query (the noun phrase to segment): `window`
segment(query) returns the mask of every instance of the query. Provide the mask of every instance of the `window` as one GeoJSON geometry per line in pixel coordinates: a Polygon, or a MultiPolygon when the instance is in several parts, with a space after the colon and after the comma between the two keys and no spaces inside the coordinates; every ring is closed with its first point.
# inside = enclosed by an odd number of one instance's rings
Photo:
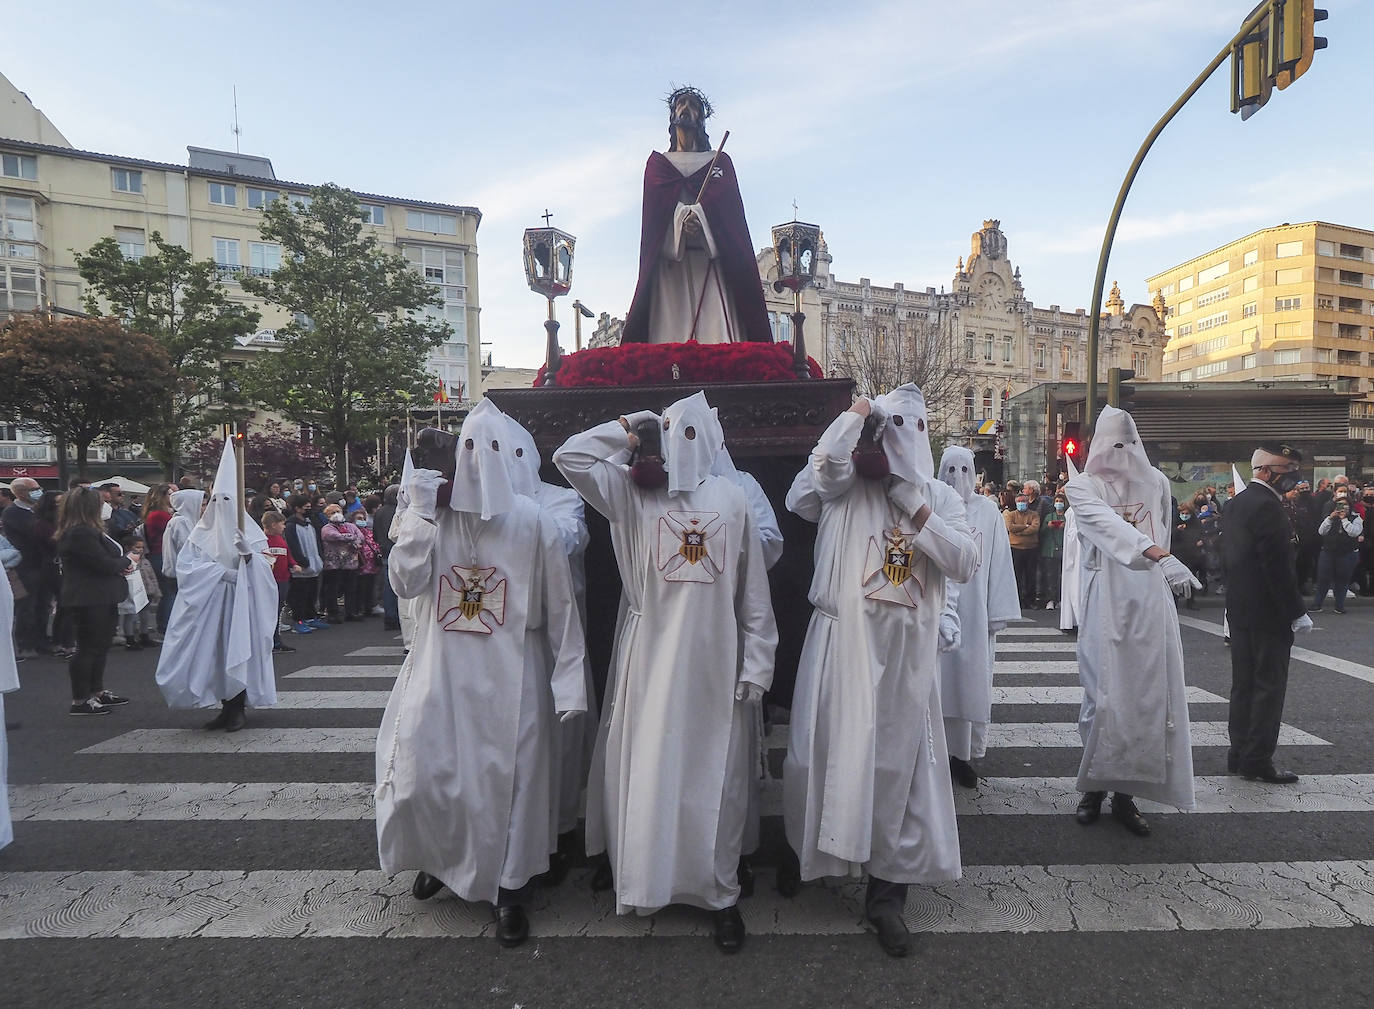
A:
{"type": "Polygon", "coordinates": [[[1289,349],[1287,350],[1278,350],[1274,352],[1274,365],[1289,365],[1301,363],[1301,351],[1297,349],[1289,349]]]}
{"type": "Polygon", "coordinates": [[[1189,369],[1178,372],[1178,381],[1183,382],[1188,382],[1193,380],[1193,371],[1190,369],[1189,369]]]}
{"type": "Polygon", "coordinates": [[[971,422],[975,420],[975,390],[971,387],[966,387],[963,392],[963,413],[965,422],[971,422]]]}
{"type": "Polygon", "coordinates": [[[1338,303],[1338,310],[1344,312],[1350,312],[1363,314],[1364,310],[1364,304],[1362,300],[1357,298],[1340,297],[1338,303]]]}
{"type": "MultiPolygon", "coordinates": [[[[37,260],[37,236],[35,202],[30,198],[13,196],[0,196],[0,258],[37,260]]],[[[0,310],[5,306],[0,298],[0,310]]]]}
{"type": "Polygon", "coordinates": [[[1302,279],[1302,270],[1299,268],[1291,268],[1276,271],[1275,278],[1275,284],[1293,284],[1300,283],[1302,279]]]}
{"type": "Polygon", "coordinates": [[[238,239],[217,238],[214,240],[214,258],[219,275],[223,278],[231,278],[237,275],[241,270],[240,249],[238,239]]]}
{"type": "Polygon", "coordinates": [[[1199,308],[1225,300],[1229,295],[1229,288],[1221,288],[1207,294],[1198,296],[1196,304],[1199,308]]]}
{"type": "Polygon", "coordinates": [[[1225,336],[1219,336],[1204,341],[1200,341],[1194,345],[1195,352],[1200,355],[1212,353],[1226,348],[1229,342],[1229,337],[1225,336]]]}
{"type": "Polygon", "coordinates": [[[292,207],[302,210],[308,210],[313,203],[313,199],[310,195],[304,194],[293,193],[288,195],[287,199],[292,207]]]}
{"type": "Polygon", "coordinates": [[[1199,332],[1211,329],[1228,321],[1229,317],[1229,311],[1223,311],[1218,313],[1198,319],[1196,324],[1196,328],[1199,332]]]}
{"type": "Polygon", "coordinates": [[[1061,373],[1072,373],[1072,351],[1070,347],[1066,346],[1061,346],[1061,373]]]}
{"type": "Polygon", "coordinates": [[[251,187],[247,187],[246,194],[248,207],[252,209],[264,209],[280,197],[280,193],[275,190],[251,187]]]}
{"type": "Polygon", "coordinates": [[[1258,260],[1258,249],[1254,249],[1246,252],[1243,258],[1243,266],[1250,266],[1255,264],[1258,260]]]}
{"type": "Polygon", "coordinates": [[[114,227],[114,236],[122,254],[126,260],[140,260],[145,254],[145,234],[143,229],[120,227],[114,227]]]}
{"type": "Polygon", "coordinates": [[[380,226],[385,225],[385,214],[384,207],[380,205],[362,204],[361,207],[364,223],[380,226]]]}
{"type": "Polygon", "coordinates": [[[1316,300],[1316,306],[1318,310],[1334,310],[1336,302],[1334,296],[1322,295],[1317,295],[1316,300]]]}
{"type": "Polygon", "coordinates": [[[427,212],[408,210],[406,214],[406,225],[408,230],[450,235],[457,235],[457,218],[453,216],[427,212]]]}
{"type": "Polygon", "coordinates": [[[1179,292],[1187,291],[1194,286],[1194,279],[1191,275],[1181,278],[1178,284],[1178,288],[1179,292]]]}
{"type": "Polygon", "coordinates": [[[120,168],[111,168],[113,191],[137,194],[142,194],[143,188],[142,171],[120,168]]]}
{"type": "Polygon", "coordinates": [[[1339,281],[1341,284],[1357,286],[1364,286],[1364,275],[1357,271],[1340,270],[1339,273],[1339,281]]]}
{"type": "Polygon", "coordinates": [[[1258,363],[1256,353],[1245,354],[1241,358],[1241,370],[1246,370],[1256,368],[1258,363]]]}
{"type": "Polygon", "coordinates": [[[1047,347],[1045,343],[1036,344],[1035,359],[1035,367],[1039,370],[1045,370],[1047,367],[1047,347]]]}
{"type": "Polygon", "coordinates": [[[1229,273],[1230,267],[1229,260],[1215,265],[1199,272],[1198,279],[1198,284],[1205,284],[1224,276],[1229,273]]]}
{"type": "Polygon", "coordinates": [[[1286,242],[1276,244],[1275,258],[1288,258],[1302,255],[1303,243],[1300,241],[1286,242]]]}
{"type": "Polygon", "coordinates": [[[1170,284],[1161,288],[1159,293],[1166,297],[1175,293],[1176,288],[1174,284],[1170,284]]]}
{"type": "Polygon", "coordinates": [[[1301,308],[1302,301],[1301,297],[1285,297],[1275,299],[1275,311],[1278,312],[1296,310],[1301,308]]]}
{"type": "Polygon", "coordinates": [[[1194,373],[1196,378],[1200,379],[1223,373],[1229,370],[1229,361],[1224,360],[1197,366],[1194,373]]]}
{"type": "Polygon", "coordinates": [[[31,155],[11,154],[0,154],[0,174],[6,177],[29,180],[36,180],[37,176],[36,167],[36,157],[31,155]]]}
{"type": "Polygon", "coordinates": [[[792,323],[790,315],[786,313],[779,313],[777,329],[778,334],[777,341],[791,343],[791,327],[792,323]]]}
{"type": "Polygon", "coordinates": [[[249,241],[249,274],[256,276],[266,276],[276,271],[281,266],[281,246],[275,243],[255,242],[249,241]]]}
{"type": "Polygon", "coordinates": [[[983,350],[983,360],[991,363],[994,359],[994,352],[995,338],[993,334],[985,334],[983,350]]]}
{"type": "Polygon", "coordinates": [[[1188,323],[1177,326],[1177,336],[1181,337],[1191,335],[1193,332],[1193,324],[1188,323]]]}
{"type": "Polygon", "coordinates": [[[982,419],[991,419],[993,415],[993,406],[994,398],[992,388],[985,388],[982,397],[982,419]]]}
{"type": "Polygon", "coordinates": [[[965,333],[964,342],[964,360],[971,361],[975,360],[976,354],[976,338],[974,333],[965,333]]]}
{"type": "Polygon", "coordinates": [[[1002,355],[1001,359],[1003,363],[1011,363],[1013,351],[1013,337],[1009,335],[1004,335],[1002,339],[1002,355]]]}
{"type": "Polygon", "coordinates": [[[1242,343],[1252,342],[1258,339],[1259,331],[1257,325],[1243,329],[1240,335],[1240,339],[1242,343]]]}
{"type": "Polygon", "coordinates": [[[1363,247],[1357,245],[1345,243],[1341,243],[1339,250],[1340,257],[1349,259],[1364,260],[1364,251],[1363,247]]]}
{"type": "Polygon", "coordinates": [[[1331,241],[1317,241],[1317,255],[1322,256],[1333,257],[1336,255],[1335,246],[1331,241]]]}
{"type": "Polygon", "coordinates": [[[1148,353],[1143,351],[1132,351],[1131,361],[1132,361],[1131,367],[1139,375],[1143,377],[1148,369],[1149,357],[1148,353]]]}
{"type": "Polygon", "coordinates": [[[39,308],[40,296],[46,294],[45,278],[37,267],[6,266],[0,263],[0,310],[29,311],[39,308]]]}
{"type": "Polygon", "coordinates": [[[1178,305],[1178,314],[1182,315],[1190,313],[1194,310],[1194,303],[1191,299],[1180,302],[1178,305]]]}
{"type": "Polygon", "coordinates": [[[237,189],[234,185],[211,181],[208,185],[209,204],[232,207],[237,206],[237,189]]]}
{"type": "Polygon", "coordinates": [[[1243,283],[1243,292],[1248,293],[1257,290],[1259,283],[1259,279],[1257,275],[1246,278],[1243,283]]]}
{"type": "Polygon", "coordinates": [[[1275,340],[1286,340],[1297,339],[1301,337],[1301,324],[1297,322],[1277,323],[1274,328],[1274,336],[1275,340]]]}
{"type": "Polygon", "coordinates": [[[1255,316],[1257,313],[1257,302],[1249,302],[1244,305],[1242,309],[1242,318],[1249,318],[1255,316]]]}
{"type": "MultiPolygon", "coordinates": [[[[453,335],[449,337],[449,343],[466,345],[466,311],[465,256],[461,250],[430,246],[406,245],[404,255],[411,267],[421,274],[439,290],[444,303],[442,308],[429,307],[425,310],[427,317],[445,319],[453,329],[453,335]]],[[[787,332],[790,337],[790,318],[786,319],[787,332]]]]}

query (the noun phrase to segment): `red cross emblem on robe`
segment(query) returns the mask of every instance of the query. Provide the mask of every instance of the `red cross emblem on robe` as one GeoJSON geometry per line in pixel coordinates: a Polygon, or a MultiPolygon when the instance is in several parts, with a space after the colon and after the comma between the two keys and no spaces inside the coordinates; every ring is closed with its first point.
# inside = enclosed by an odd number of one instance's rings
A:
{"type": "Polygon", "coordinates": [[[496,580],[496,568],[469,568],[455,565],[451,567],[452,578],[448,575],[441,576],[438,597],[438,619],[444,630],[488,634],[504,623],[507,580],[496,580]]]}

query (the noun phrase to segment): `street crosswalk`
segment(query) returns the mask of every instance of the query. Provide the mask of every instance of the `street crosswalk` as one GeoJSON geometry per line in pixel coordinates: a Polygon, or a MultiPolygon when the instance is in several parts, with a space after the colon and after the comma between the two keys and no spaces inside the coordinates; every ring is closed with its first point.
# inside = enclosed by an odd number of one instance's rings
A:
{"type": "MultiPolygon", "coordinates": [[[[398,671],[399,644],[355,648],[340,662],[305,667],[282,677],[276,713],[233,735],[190,728],[129,728],[78,748],[72,758],[99,780],[102,762],[114,758],[124,779],[12,784],[11,806],[21,845],[27,825],[58,824],[77,832],[121,823],[119,843],[137,850],[140,830],[232,822],[243,837],[276,821],[314,822],[331,831],[375,819],[371,773],[377,723],[398,671]],[[327,765],[350,780],[239,780],[253,771],[235,758],[246,753],[270,760],[272,768],[327,765]],[[172,780],[184,755],[195,755],[198,780],[172,780]]],[[[493,924],[487,908],[449,899],[418,903],[409,896],[410,876],[390,877],[374,867],[375,852],[361,851],[345,866],[321,867],[303,845],[293,867],[149,863],[146,857],[131,867],[0,872],[0,940],[65,938],[488,937],[493,924]]],[[[1089,864],[966,864],[963,879],[941,887],[912,887],[906,915],[912,929],[936,932],[1099,932],[1374,926],[1374,860],[1295,857],[1291,860],[1111,862],[1111,852],[1135,852],[1123,841],[1089,864]]],[[[1072,641],[1053,628],[1021,622],[998,637],[989,758],[1009,750],[1026,773],[985,777],[976,791],[955,789],[962,826],[986,817],[1024,817],[1028,826],[1071,815],[1080,795],[1064,764],[1076,762],[1078,686],[1072,641]]],[[[1161,829],[1197,817],[1374,813],[1374,773],[1320,773],[1289,789],[1220,774],[1196,777],[1197,808],[1187,814],[1142,801],[1143,812],[1166,817],[1161,829]]],[[[591,894],[577,872],[564,886],[536,892],[529,902],[535,936],[611,937],[709,934],[709,918],[672,907],[650,917],[617,916],[607,894],[591,894]]],[[[864,931],[861,881],[837,880],[806,887],[795,900],[783,900],[766,884],[740,906],[751,934],[846,935],[864,931]]],[[[1225,696],[1193,684],[1188,690],[1195,753],[1227,746],[1225,696]]],[[[1284,723],[1280,743],[1310,753],[1340,753],[1337,745],[1313,731],[1284,723]]],[[[767,819],[781,815],[780,760],[771,758],[761,806],[767,819]]],[[[786,746],[787,727],[771,730],[765,744],[777,759],[786,746]]]]}

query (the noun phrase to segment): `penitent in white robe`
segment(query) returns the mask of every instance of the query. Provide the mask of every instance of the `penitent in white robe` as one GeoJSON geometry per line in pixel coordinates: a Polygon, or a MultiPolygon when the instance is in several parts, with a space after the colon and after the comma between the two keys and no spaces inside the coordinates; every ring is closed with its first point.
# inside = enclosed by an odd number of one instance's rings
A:
{"type": "MultiPolygon", "coordinates": [[[[711,265],[718,253],[706,214],[700,205],[678,203],[664,237],[654,274],[649,329],[650,339],[656,343],[684,342],[692,338],[701,343],[725,343],[742,341],[744,337],[732,294],[721,281],[719,264],[711,265]],[[701,225],[701,234],[691,239],[683,230],[683,223],[692,211],[701,225]]],[[[664,152],[664,156],[684,176],[690,176],[712,160],[715,152],[664,152]]]]}
{"type": "Polygon", "coordinates": [[[377,831],[380,861],[385,871],[422,870],[440,879],[463,900],[496,902],[500,888],[517,889],[546,869],[554,838],[553,757],[555,711],[585,711],[582,632],[572,597],[566,554],[558,529],[530,498],[516,497],[508,510],[487,519],[442,508],[435,523],[408,510],[401,519],[391,554],[390,579],[398,596],[413,603],[415,636],[384,713],[376,750],[377,831]],[[476,609],[464,610],[464,586],[478,577],[476,609]]]}
{"type": "Polygon", "coordinates": [[[0,576],[0,849],[14,840],[8,798],[8,754],[4,715],[4,694],[17,690],[20,686],[17,671],[12,632],[13,628],[14,601],[8,578],[0,576]]]}
{"type": "Polygon", "coordinates": [[[1168,478],[1152,467],[1148,483],[1126,485],[1126,492],[1088,472],[1072,478],[1065,487],[1078,543],[1077,645],[1079,674],[1085,693],[1078,726],[1085,746],[1078,778],[1079,791],[1114,790],[1190,810],[1194,804],[1192,756],[1181,637],[1171,589],[1158,566],[1141,555],[1153,545],[1169,550],[1172,512],[1168,478]]]}
{"type": "Polygon", "coordinates": [[[575,489],[610,521],[614,551],[622,580],[623,615],[613,652],[608,689],[588,783],[586,825],[588,854],[608,851],[615,879],[618,912],[650,913],[675,902],[716,910],[734,905],[739,895],[737,871],[748,806],[748,778],[754,761],[748,749],[755,706],[734,699],[740,681],[770,687],[777,636],[767,578],[754,521],[744,493],[728,479],[709,475],[701,486],[670,496],[666,490],[642,490],[629,478],[627,432],[616,421],[571,437],[554,455],[555,463],[575,489]],[[704,532],[704,553],[695,563],[686,560],[684,533],[697,527],[704,532]]]}
{"type": "Polygon", "coordinates": [[[920,532],[914,531],[912,498],[902,493],[903,484],[859,479],[851,457],[864,425],[862,416],[847,411],[830,424],[788,494],[788,509],[819,525],[810,600],[815,607],[800,660],[791,718],[789,751],[784,763],[784,819],[788,840],[799,857],[802,879],[863,873],[895,883],[937,883],[957,879],[961,872],[957,827],[938,687],[938,632],[947,578],[964,582],[973,575],[978,556],[958,493],[933,476],[918,475],[918,488],[933,511],[920,532]],[[885,533],[898,525],[912,548],[909,576],[897,585],[883,571],[885,533]]]}
{"type": "Polygon", "coordinates": [[[940,653],[941,695],[946,740],[950,754],[967,762],[985,755],[987,728],[990,721],[996,634],[991,625],[1004,625],[1021,617],[1009,539],[1001,513],[991,499],[974,494],[965,503],[968,524],[980,551],[980,563],[969,583],[950,585],[946,607],[955,611],[960,623],[960,645],[951,651],[940,653]]]}

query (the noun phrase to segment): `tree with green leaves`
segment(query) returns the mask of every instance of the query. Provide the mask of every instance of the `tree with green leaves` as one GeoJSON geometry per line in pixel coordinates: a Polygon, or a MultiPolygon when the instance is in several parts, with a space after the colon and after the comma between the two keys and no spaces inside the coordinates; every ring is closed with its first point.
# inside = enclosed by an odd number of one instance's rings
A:
{"type": "Polygon", "coordinates": [[[276,330],[281,349],[262,354],[249,368],[248,385],[256,397],[293,422],[314,425],[333,449],[339,483],[346,483],[345,448],[350,442],[369,440],[382,432],[390,405],[406,397],[422,397],[430,381],[425,368],[428,352],[452,333],[448,322],[424,313],[443,304],[436,289],[399,256],[387,253],[363,226],[364,214],[355,196],[334,185],[315,188],[308,202],[279,200],[265,209],[260,230],[264,239],[281,245],[281,265],[269,275],[243,277],[243,289],[288,311],[296,321],[276,330]]]}
{"type": "Polygon", "coordinates": [[[104,238],[85,253],[75,253],[77,268],[90,289],[85,300],[88,313],[101,315],[102,303],[131,331],[151,335],[166,351],[176,379],[165,396],[145,404],[143,410],[153,422],[147,443],[150,452],[175,479],[183,452],[227,418],[222,402],[222,359],[236,344],[236,338],[256,331],[260,313],[229,300],[212,260],[194,261],[187,249],[168,243],[155,231],[149,236],[153,252],[138,259],[126,258],[113,238],[104,238]]]}
{"type": "Polygon", "coordinates": [[[75,447],[78,475],[87,478],[89,447],[96,441],[137,441],[149,435],[147,404],[165,400],[171,392],[175,376],[167,354],[159,342],[146,334],[128,331],[114,318],[55,319],[43,312],[16,316],[0,330],[0,415],[11,417],[56,440],[60,463],[65,465],[67,445],[75,447]]]}

